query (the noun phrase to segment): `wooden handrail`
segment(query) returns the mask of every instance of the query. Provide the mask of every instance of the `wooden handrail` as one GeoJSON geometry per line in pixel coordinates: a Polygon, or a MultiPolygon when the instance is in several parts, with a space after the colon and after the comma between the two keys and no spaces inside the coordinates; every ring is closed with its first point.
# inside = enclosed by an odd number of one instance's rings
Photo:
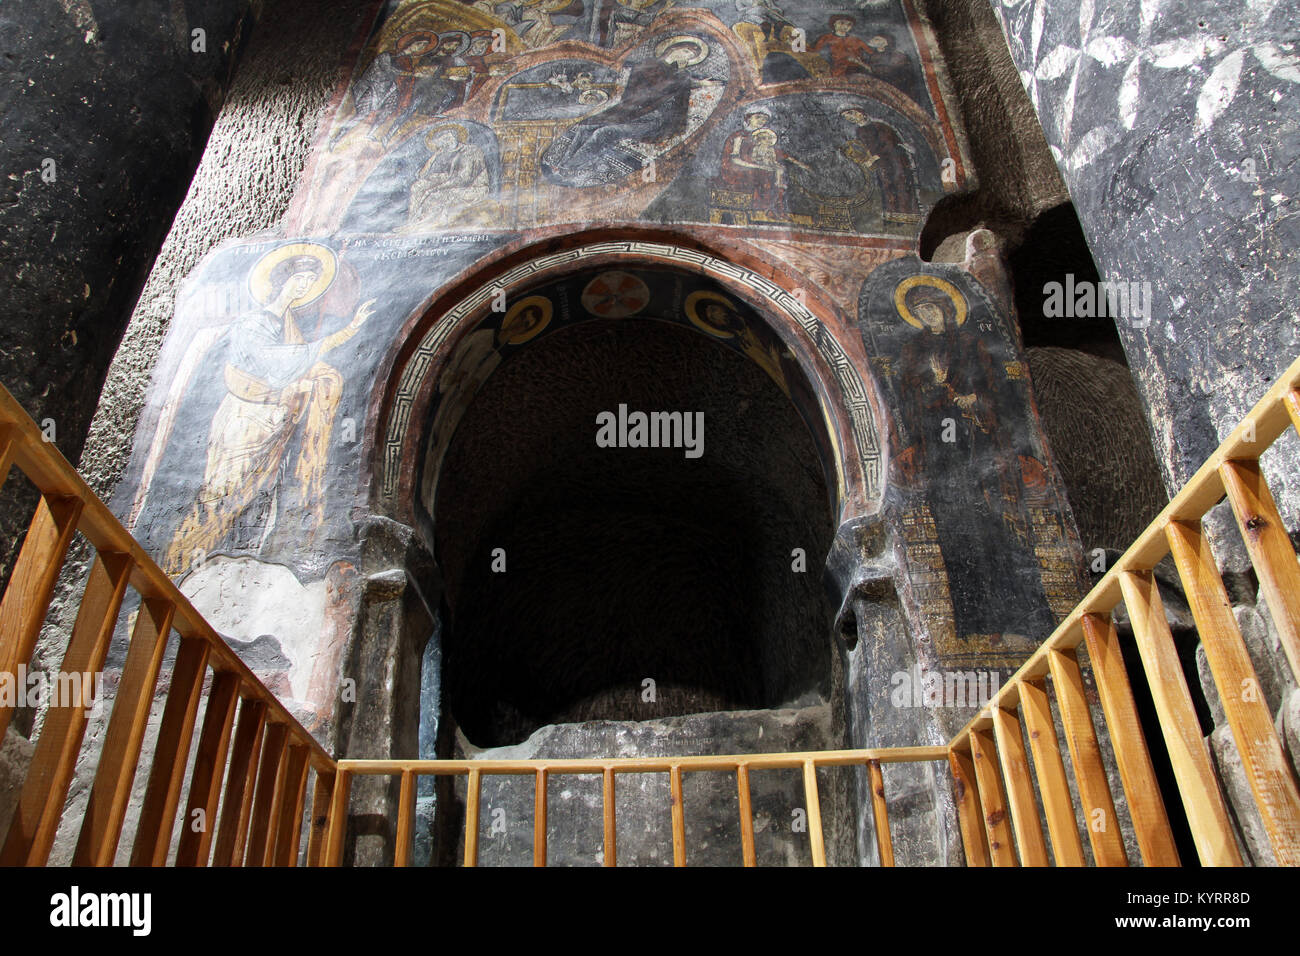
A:
{"type": "MultiPolygon", "coordinates": [[[[1241,865],[1227,813],[1171,637],[1152,571],[1166,555],[1173,554],[1221,700],[1278,863],[1300,866],[1300,793],[1283,751],[1200,523],[1205,514],[1227,495],[1254,564],[1290,668],[1300,682],[1300,566],[1257,460],[1291,425],[1300,431],[1300,362],[1298,358],[1074,610],[948,744],[955,755],[968,755],[978,749],[989,729],[1004,726],[1006,759],[1018,760],[1024,747],[1007,732],[1006,719],[1025,705],[1040,788],[1058,862],[1080,863],[1072,832],[1073,812],[1058,762],[1046,753],[1041,737],[1052,727],[1042,679],[1051,677],[1086,815],[1099,823],[1088,827],[1097,864],[1123,866],[1127,862],[1075,655],[1080,644],[1086,644],[1142,856],[1148,865],[1177,865],[1178,857],[1136,712],[1110,615],[1121,602],[1126,603],[1193,837],[1203,864],[1241,865]]],[[[978,834],[963,825],[969,861],[983,859],[980,837],[993,838],[988,820],[978,834]]],[[[1041,860],[1032,831],[1019,841],[1021,859],[1041,860]]],[[[961,759],[952,763],[956,784],[963,793],[970,775],[961,759]]],[[[964,813],[975,812],[959,800],[964,813]]]]}
{"type": "MultiPolygon", "coordinates": [[[[129,585],[141,601],[73,861],[80,865],[109,865],[115,857],[168,636],[175,630],[180,643],[130,860],[142,866],[166,863],[186,782],[184,777],[199,705],[205,697],[209,704],[191,781],[177,863],[206,865],[211,851],[216,809],[237,703],[241,713],[254,713],[277,731],[291,744],[286,764],[272,771],[288,778],[280,838],[267,852],[266,862],[289,863],[296,859],[297,823],[289,818],[296,809],[299,819],[308,764],[324,779],[334,779],[334,760],[227,644],[95,494],[6,389],[0,386],[0,486],[15,466],[24,473],[41,496],[0,606],[0,672],[13,675],[29,663],[74,535],[79,532],[97,551],[61,667],[63,673],[99,673],[129,585]],[[204,692],[207,675],[212,674],[211,690],[204,692]]],[[[84,704],[52,708],[39,737],[9,829],[0,847],[0,864],[44,864],[51,852],[87,723],[84,704]]],[[[4,738],[16,706],[0,703],[0,741],[4,738]]],[[[221,846],[220,862],[235,862],[235,840],[221,846]]],[[[238,747],[255,745],[246,732],[238,747]]],[[[237,767],[248,759],[241,750],[237,767]]]]}
{"type": "MultiPolygon", "coordinates": [[[[873,794],[873,808],[882,865],[895,865],[880,767],[882,763],[943,762],[950,752],[944,745],[847,750],[659,757],[453,760],[449,759],[339,760],[338,773],[348,781],[355,776],[400,777],[404,802],[419,776],[464,776],[468,778],[464,865],[477,866],[481,778],[485,776],[533,776],[535,781],[534,817],[534,866],[546,866],[547,782],[551,775],[589,775],[602,777],[605,866],[615,865],[617,850],[614,823],[615,776],[619,774],[669,774],[671,800],[669,811],[672,826],[674,865],[685,866],[688,859],[682,789],[685,773],[735,773],[738,787],[743,865],[755,866],[753,817],[749,793],[749,774],[754,770],[799,769],[805,797],[812,865],[825,866],[821,811],[816,776],[819,767],[867,767],[873,794]]],[[[324,864],[337,866],[343,858],[346,796],[346,786],[336,791],[324,864]]],[[[401,812],[394,855],[396,866],[409,864],[412,830],[403,824],[410,812],[409,803],[401,812]]]]}
{"type": "MultiPolygon", "coordinates": [[[[213,663],[220,671],[233,671],[241,677],[241,693],[265,702],[275,716],[274,720],[298,726],[311,755],[311,765],[318,770],[328,770],[334,762],[327,752],[306,732],[227,644],[86,483],[53,443],[46,441],[38,426],[5,388],[0,385],[0,425],[13,429],[12,464],[20,468],[45,499],[75,499],[81,506],[76,528],[100,554],[122,554],[131,564],[130,584],[143,598],[165,601],[174,608],[173,627],[182,637],[199,638],[212,647],[213,663]]],[[[0,487],[9,471],[0,471],[0,487]]]]}

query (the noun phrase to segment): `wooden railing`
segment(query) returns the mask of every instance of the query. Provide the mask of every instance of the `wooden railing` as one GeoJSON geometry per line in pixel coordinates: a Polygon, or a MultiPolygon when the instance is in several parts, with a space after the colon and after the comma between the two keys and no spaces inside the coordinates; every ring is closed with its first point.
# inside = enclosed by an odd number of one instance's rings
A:
{"type": "MultiPolygon", "coordinates": [[[[76,865],[111,865],[115,859],[169,638],[173,630],[180,636],[130,856],[131,865],[163,865],[169,860],[199,706],[206,701],[175,858],[176,865],[289,864],[297,862],[308,767],[316,771],[316,792],[328,794],[335,763],[210,626],[86,484],[7,391],[0,386],[0,485],[17,465],[41,495],[0,605],[0,675],[16,675],[30,663],[62,567],[78,532],[93,546],[95,556],[61,665],[61,674],[100,674],[129,588],[141,598],[72,861],[76,865]]],[[[48,861],[62,818],[88,720],[84,696],[48,709],[0,855],[1,865],[42,865],[48,861]]],[[[0,743],[16,711],[13,703],[0,701],[0,743]]]]}
{"type": "MultiPolygon", "coordinates": [[[[826,860],[816,770],[830,765],[866,767],[881,865],[895,863],[881,764],[948,761],[968,865],[1084,865],[1083,829],[1097,865],[1126,865],[1129,861],[1087,695],[1078,648],[1086,650],[1142,863],[1175,866],[1180,860],[1110,614],[1125,603],[1179,795],[1201,863],[1239,866],[1242,861],[1152,570],[1172,552],[1243,767],[1278,863],[1300,864],[1300,795],[1201,525],[1205,513],[1226,496],[1233,508],[1292,672],[1300,683],[1300,566],[1257,459],[1291,424],[1300,429],[1300,366],[1298,360],[1082,602],[947,746],[747,755],[573,760],[333,760],[255,677],[54,449],[8,393],[0,387],[0,484],[15,463],[42,495],[0,607],[0,676],[29,663],[73,534],[82,533],[97,552],[63,659],[64,674],[101,670],[128,587],[142,598],[72,863],[108,866],[115,858],[169,634],[181,637],[129,861],[137,866],[167,863],[182,792],[189,796],[174,860],[179,865],[294,865],[298,860],[309,769],[315,773],[306,863],[337,866],[343,858],[353,778],[366,776],[401,777],[394,862],[411,862],[417,777],[461,774],[469,781],[464,863],[477,864],[480,788],[483,775],[531,775],[534,779],[534,864],[547,862],[548,780],[554,774],[600,775],[602,782],[605,866],[617,865],[615,789],[619,774],[660,773],[669,776],[674,864],[687,863],[683,774],[708,772],[736,774],[743,865],[756,865],[749,776],[753,770],[793,769],[802,771],[812,862],[823,866],[826,860]],[[188,789],[184,780],[199,704],[207,701],[188,789]],[[1055,729],[1053,702],[1067,741],[1064,751],[1055,729]],[[1074,791],[1065,770],[1067,754],[1074,771],[1074,791]]],[[[50,857],[88,719],[83,706],[49,709],[0,858],[0,864],[44,864],[50,857]]],[[[0,703],[0,741],[15,709],[0,703]]]]}
{"type": "Polygon", "coordinates": [[[1127,608],[1158,721],[1197,853],[1203,865],[1243,864],[1167,620],[1153,568],[1172,552],[1224,712],[1278,864],[1300,865],[1300,795],[1201,523],[1205,513],[1227,495],[1292,672],[1300,683],[1300,565],[1259,464],[1259,458],[1291,425],[1300,430],[1300,363],[1298,359],[1051,636],[949,744],[967,862],[971,865],[1047,865],[1048,857],[1032,788],[1036,778],[1056,864],[1082,865],[1084,856],[1050,709],[1047,676],[1064,727],[1095,863],[1106,866],[1128,862],[1084,689],[1076,650],[1085,645],[1143,863],[1176,866],[1180,861],[1135,706],[1111,613],[1122,601],[1127,608]],[[1021,722],[1028,730],[1035,774],[1029,774],[1021,722]]]}
{"type": "Polygon", "coordinates": [[[1291,669],[1300,683],[1300,566],[1257,459],[1292,425],[1300,429],[1300,364],[1299,359],[1049,638],[947,746],[744,756],[510,761],[339,761],[326,862],[337,865],[341,857],[350,780],[359,775],[401,775],[396,863],[409,862],[416,778],[421,775],[467,775],[465,865],[477,864],[480,778],[488,774],[534,775],[534,864],[546,865],[547,778],[554,774],[598,774],[603,777],[604,865],[616,865],[613,787],[616,773],[669,773],[674,863],[686,864],[682,773],[706,771],[737,774],[743,864],[755,865],[747,774],[754,768],[803,768],[813,865],[826,862],[815,771],[820,766],[866,765],[881,865],[895,863],[880,763],[948,760],[967,865],[1086,865],[1065,757],[1070,759],[1093,860],[1099,867],[1129,864],[1077,650],[1085,646],[1142,862],[1156,867],[1181,864],[1110,613],[1123,601],[1127,607],[1177,787],[1199,859],[1206,865],[1242,865],[1228,813],[1165,615],[1152,569],[1172,551],[1231,730],[1279,865],[1300,864],[1300,795],[1201,525],[1205,512],[1228,496],[1291,669]],[[1067,740],[1064,751],[1055,729],[1053,701],[1067,740]],[[1039,798],[1051,847],[1045,840],[1039,798]]]}
{"type": "Polygon", "coordinates": [[[669,776],[673,856],[674,866],[685,866],[687,857],[683,778],[686,773],[722,772],[736,774],[742,852],[737,862],[751,868],[756,862],[749,776],[755,770],[799,769],[802,773],[812,865],[825,866],[826,857],[816,769],[823,767],[866,766],[870,776],[880,864],[892,867],[894,860],[880,764],[943,761],[949,750],[942,746],[765,754],[601,759],[463,760],[339,760],[325,863],[338,866],[342,858],[347,805],[353,776],[400,776],[399,816],[395,843],[395,865],[408,866],[412,846],[416,777],[423,775],[468,777],[464,853],[464,866],[478,865],[481,779],[488,775],[529,775],[534,777],[533,866],[547,865],[548,781],[552,775],[598,775],[602,778],[603,866],[617,866],[615,790],[617,775],[657,773],[669,776]]]}

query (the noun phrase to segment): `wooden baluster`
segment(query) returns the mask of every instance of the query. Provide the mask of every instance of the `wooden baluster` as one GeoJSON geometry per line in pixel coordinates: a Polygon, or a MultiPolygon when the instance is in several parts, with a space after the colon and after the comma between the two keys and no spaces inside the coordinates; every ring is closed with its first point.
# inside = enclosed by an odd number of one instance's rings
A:
{"type": "Polygon", "coordinates": [[[329,809],[336,777],[336,772],[323,772],[318,769],[315,782],[311,812],[307,860],[307,867],[318,867],[322,865],[325,844],[328,838],[329,809]]]}
{"type": "Polygon", "coordinates": [[[954,786],[954,793],[967,867],[989,867],[990,861],[980,799],[972,760],[969,754],[951,747],[947,753],[954,786]]]}
{"type": "Polygon", "coordinates": [[[334,785],[329,814],[329,823],[324,865],[330,867],[341,866],[347,829],[348,810],[351,782],[351,772],[339,769],[334,785]]]}
{"type": "Polygon", "coordinates": [[[1275,622],[1278,635],[1296,681],[1300,683],[1300,565],[1275,501],[1262,475],[1258,461],[1230,461],[1223,462],[1220,468],[1223,483],[1259,580],[1259,586],[1275,622]]]}
{"type": "Polygon", "coordinates": [[[114,861],[158,677],[173,619],[175,607],[166,600],[144,599],[139,608],[89,799],[73,860],[73,866],[111,866],[114,861]]]}
{"type": "Polygon", "coordinates": [[[48,709],[0,858],[0,865],[45,866],[57,832],[86,727],[86,704],[92,700],[102,702],[105,690],[101,684],[96,694],[92,682],[102,678],[102,669],[128,583],[131,567],[130,558],[120,554],[99,554],[93,562],[60,673],[71,676],[80,687],[80,700],[63,700],[48,709]]]}
{"type": "Polygon", "coordinates": [[[973,730],[969,734],[973,769],[981,804],[984,810],[983,819],[988,836],[988,843],[994,866],[1016,866],[1017,862],[1000,776],[997,765],[997,757],[993,742],[987,731],[973,730]]]}
{"type": "Polygon", "coordinates": [[[1201,863],[1206,866],[1242,866],[1225,802],[1222,796],[1168,624],[1162,600],[1152,571],[1120,572],[1119,580],[1177,784],[1201,863]]]}
{"type": "Polygon", "coordinates": [[[995,738],[1021,862],[1023,866],[1046,867],[1049,862],[1031,779],[1020,723],[1015,714],[1002,708],[994,708],[992,714],[995,738]]]}
{"type": "MultiPolygon", "coordinates": [[[[41,496],[0,605],[0,674],[9,675],[16,685],[20,668],[29,664],[39,632],[44,621],[57,579],[82,510],[80,499],[41,496]]],[[[0,704],[0,743],[4,739],[15,708],[14,704],[0,704]]]]}
{"type": "Polygon", "coordinates": [[[1293,428],[1300,434],[1300,389],[1293,388],[1288,391],[1285,397],[1284,402],[1287,411],[1292,423],[1293,428]]]}
{"type": "Polygon", "coordinates": [[[1148,866],[1179,866],[1180,862],[1128,680],[1117,633],[1111,620],[1090,613],[1081,619],[1091,663],[1143,862],[1148,866]]]}
{"type": "Polygon", "coordinates": [[[196,638],[182,638],[175,662],[136,835],[131,861],[131,866],[162,866],[166,864],[203,684],[209,652],[207,641],[196,638]]]}
{"type": "Polygon", "coordinates": [[[754,840],[754,827],[748,766],[742,762],[736,768],[742,844],[742,858],[744,867],[756,867],[756,856],[754,840]]]}
{"type": "Polygon", "coordinates": [[[684,867],[686,863],[685,833],[682,776],[679,764],[670,767],[670,795],[674,867],[684,867]]]}
{"type": "Polygon", "coordinates": [[[260,751],[266,722],[267,706],[261,701],[246,698],[241,705],[229,766],[225,790],[221,804],[221,814],[213,865],[225,867],[242,865],[244,858],[257,772],[257,757],[260,751]]]}
{"type": "Polygon", "coordinates": [[[811,760],[805,760],[803,766],[803,777],[807,807],[808,825],[813,867],[826,867],[826,861],[822,819],[815,763],[811,760]]]}
{"type": "Polygon", "coordinates": [[[602,776],[603,835],[604,839],[603,866],[614,868],[617,864],[617,847],[615,789],[615,770],[611,767],[604,767],[602,776]]]}
{"type": "Polygon", "coordinates": [[[396,867],[404,868],[409,866],[413,835],[415,807],[415,785],[416,779],[412,771],[404,770],[401,774],[400,784],[398,818],[394,863],[396,867]]]}
{"type": "Polygon", "coordinates": [[[1083,806],[1084,818],[1097,866],[1128,866],[1128,861],[1091,716],[1075,651],[1071,651],[1051,650],[1047,654],[1055,692],[1083,806]]]}
{"type": "Polygon", "coordinates": [[[275,832],[284,784],[288,728],[284,723],[270,723],[266,728],[253,805],[247,853],[245,859],[245,866],[270,866],[269,855],[273,852],[276,836],[275,832]]]}
{"type": "Polygon", "coordinates": [[[300,848],[305,791],[308,772],[308,750],[305,744],[289,744],[285,764],[285,778],[276,829],[276,838],[273,850],[272,865],[279,867],[289,867],[296,866],[300,848]]]}
{"type": "Polygon", "coordinates": [[[535,775],[534,851],[534,867],[543,867],[547,866],[547,795],[548,773],[545,768],[538,768],[535,775]]]}
{"type": "Polygon", "coordinates": [[[1293,772],[1277,738],[1269,709],[1234,617],[1232,607],[1199,522],[1171,522],[1166,531],[1220,698],[1249,782],[1279,865],[1300,865],[1300,798],[1293,772]]]}
{"type": "Polygon", "coordinates": [[[1040,680],[1019,682],[1021,710],[1027,730],[1056,866],[1082,867],[1086,863],[1075,816],[1071,794],[1046,690],[1040,680]]]}
{"type": "Polygon", "coordinates": [[[895,867],[895,862],[882,774],[879,760],[868,760],[867,767],[872,798],[874,823],[881,867],[895,867]]]}
{"type": "Polygon", "coordinates": [[[468,775],[464,863],[464,867],[477,867],[480,817],[481,778],[479,769],[470,768],[468,775]]]}
{"type": "Polygon", "coordinates": [[[226,757],[234,722],[240,682],[239,675],[230,671],[217,674],[209,696],[195,761],[176,859],[176,866],[207,866],[209,858],[213,831],[217,828],[216,812],[226,766],[226,757]],[[193,825],[201,822],[201,829],[196,831],[193,825]],[[201,812],[196,822],[196,811],[201,812]]]}

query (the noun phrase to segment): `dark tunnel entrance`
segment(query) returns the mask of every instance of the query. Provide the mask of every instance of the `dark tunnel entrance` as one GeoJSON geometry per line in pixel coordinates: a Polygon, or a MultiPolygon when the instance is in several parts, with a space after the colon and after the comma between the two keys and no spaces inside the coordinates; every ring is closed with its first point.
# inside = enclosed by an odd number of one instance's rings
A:
{"type": "MultiPolygon", "coordinates": [[[[438,700],[424,699],[439,710],[438,756],[585,756],[835,748],[845,745],[841,668],[821,572],[835,529],[835,496],[823,465],[831,459],[817,399],[790,351],[749,306],[706,280],[667,270],[612,273],[635,281],[649,303],[637,315],[600,317],[590,290],[608,271],[569,276],[517,298],[511,309],[467,335],[448,364],[421,478],[427,512],[421,516],[443,577],[438,700]],[[636,413],[680,413],[682,447],[637,447],[636,413]],[[602,413],[616,422],[609,440],[597,441],[602,413]],[[547,303],[522,324],[515,319],[530,301],[547,303]],[[654,308],[660,291],[684,308],[654,308]]],[[[771,800],[785,784],[772,781],[771,800]]]]}
{"type": "Polygon", "coordinates": [[[754,362],[695,331],[662,321],[595,320],[555,332],[493,372],[468,408],[447,450],[436,499],[436,554],[445,576],[444,691],[448,709],[468,739],[481,747],[514,743],[544,724],[599,719],[630,720],[707,711],[773,707],[830,695],[830,621],[819,573],[833,530],[818,454],[807,427],[786,395],[754,362]],[[703,421],[702,454],[689,458],[687,448],[598,447],[597,415],[638,412],[680,412],[703,421]]]}

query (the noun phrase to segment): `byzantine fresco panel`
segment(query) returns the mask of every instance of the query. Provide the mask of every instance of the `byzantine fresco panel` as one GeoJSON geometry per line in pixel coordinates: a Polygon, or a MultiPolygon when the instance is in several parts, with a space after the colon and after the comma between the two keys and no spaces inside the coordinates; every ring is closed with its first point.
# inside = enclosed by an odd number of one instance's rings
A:
{"type": "Polygon", "coordinates": [[[967,182],[959,137],[948,118],[923,30],[905,0],[880,0],[856,9],[824,0],[716,0],[689,4],[663,0],[543,0],[533,3],[407,0],[381,16],[337,102],[291,216],[299,232],[392,232],[406,234],[470,228],[525,229],[599,220],[691,223],[824,238],[881,237],[914,240],[926,209],[967,182]]]}
{"type": "Polygon", "coordinates": [[[597,320],[677,322],[742,353],[778,383],[808,422],[824,464],[852,459],[855,477],[838,476],[835,506],[878,507],[887,483],[898,491],[909,584],[944,661],[979,662],[1022,656],[1076,594],[1071,530],[1033,411],[1012,318],[962,268],[924,264],[913,253],[926,213],[945,195],[969,187],[961,136],[943,102],[934,52],[908,0],[706,0],[400,1],[383,5],[339,89],[279,235],[224,244],[193,272],[177,301],[129,468],[114,504],[147,548],[273,686],[311,719],[328,720],[337,668],[359,601],[362,525],[399,498],[432,500],[434,475],[403,472],[415,435],[427,435],[434,464],[481,383],[513,355],[572,323],[597,320]],[[492,290],[467,281],[487,258],[537,242],[536,253],[493,274],[512,292],[500,310],[468,298],[443,315],[424,316],[425,304],[456,281],[480,299],[492,290]],[[769,315],[786,315],[832,385],[810,384],[769,315]],[[545,244],[581,225],[596,234],[580,249],[545,244]],[[629,227],[661,226],[675,233],[644,242],[624,238],[629,227]],[[372,415],[382,395],[393,397],[383,422],[372,415]],[[799,285],[815,285],[819,308],[810,308],[799,285]],[[954,421],[959,440],[943,441],[943,419],[954,421]],[[529,270],[579,268],[583,278],[529,270]]]}
{"type": "Polygon", "coordinates": [[[1029,391],[1027,365],[1009,316],[976,280],[959,268],[901,260],[877,268],[862,290],[860,312],[863,338],[882,389],[895,413],[890,475],[901,500],[911,588],[931,627],[940,658],[949,665],[996,660],[1017,663],[1047,635],[1082,595],[1081,558],[1060,484],[1048,456],[1029,391]]]}

